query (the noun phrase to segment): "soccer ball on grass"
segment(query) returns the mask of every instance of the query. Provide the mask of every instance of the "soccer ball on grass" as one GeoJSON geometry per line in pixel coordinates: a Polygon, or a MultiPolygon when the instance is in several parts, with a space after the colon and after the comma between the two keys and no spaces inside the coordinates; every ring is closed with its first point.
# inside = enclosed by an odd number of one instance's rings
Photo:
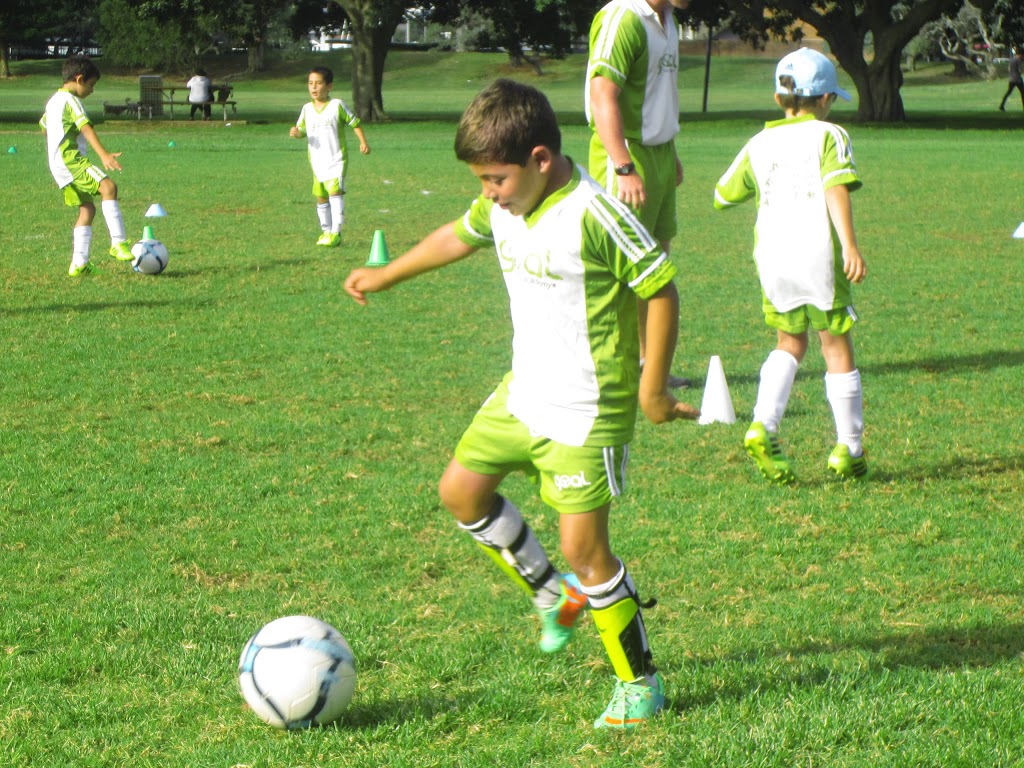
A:
{"type": "Polygon", "coordinates": [[[261,628],[247,643],[242,651],[239,663],[239,683],[244,699],[257,715],[272,726],[283,729],[296,729],[327,724],[337,719],[347,707],[353,695],[356,679],[356,661],[346,640],[334,627],[318,619],[307,616],[289,616],[274,620],[261,628]]]}
{"type": "Polygon", "coordinates": [[[166,246],[160,241],[153,239],[144,239],[135,243],[131,249],[134,258],[131,263],[132,268],[137,272],[144,274],[153,275],[161,273],[167,266],[169,256],[166,246]]]}

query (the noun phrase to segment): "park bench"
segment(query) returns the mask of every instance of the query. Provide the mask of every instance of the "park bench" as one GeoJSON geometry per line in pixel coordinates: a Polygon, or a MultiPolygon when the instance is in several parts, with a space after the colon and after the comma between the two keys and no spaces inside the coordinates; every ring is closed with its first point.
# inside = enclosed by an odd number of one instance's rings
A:
{"type": "MultiPolygon", "coordinates": [[[[198,103],[199,106],[209,106],[213,108],[218,106],[222,107],[222,119],[226,122],[228,118],[228,107],[230,107],[233,116],[237,114],[237,101],[229,98],[233,92],[233,86],[225,85],[214,85],[213,89],[217,94],[217,99],[198,103]]],[[[174,94],[178,89],[172,88],[164,91],[165,98],[162,103],[169,108],[169,119],[174,120],[174,106],[192,108],[190,107],[198,105],[185,99],[175,99],[174,94]]]]}

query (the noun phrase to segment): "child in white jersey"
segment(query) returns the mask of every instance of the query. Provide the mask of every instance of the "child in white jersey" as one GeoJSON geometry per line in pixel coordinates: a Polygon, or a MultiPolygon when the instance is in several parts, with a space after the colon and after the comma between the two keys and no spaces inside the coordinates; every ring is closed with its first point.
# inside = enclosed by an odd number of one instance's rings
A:
{"type": "Polygon", "coordinates": [[[654,667],[634,583],[610,547],[608,528],[611,500],[623,490],[628,445],[633,434],[638,403],[653,423],[695,418],[700,414],[671,395],[666,384],[678,328],[678,296],[673,280],[676,270],[656,240],[645,230],[628,206],[605,192],[586,172],[561,153],[561,134],[549,102],[536,88],[500,79],[479,94],[460,120],[455,143],[456,154],[482,183],[482,192],[462,218],[440,227],[403,256],[380,268],[358,268],[346,279],[345,290],[362,304],[369,294],[469,256],[484,246],[495,247],[506,285],[513,327],[512,368],[481,408],[460,441],[438,487],[442,501],[464,531],[532,598],[542,622],[541,650],[554,653],[567,645],[581,612],[588,605],[612,664],[616,680],[612,700],[595,727],[631,728],[656,714],[664,705],[664,683],[654,667]],[[573,574],[560,575],[515,505],[496,492],[504,477],[523,469],[539,484],[541,498],[559,513],[560,546],[573,574]],[[636,296],[649,300],[647,361],[640,375],[636,296]]]}
{"type": "Polygon", "coordinates": [[[863,400],[860,374],[855,365],[851,332],[857,317],[853,310],[851,283],[860,283],[868,273],[854,234],[850,192],[860,187],[848,135],[841,127],[825,121],[837,96],[849,101],[849,93],[838,87],[835,67],[826,56],[807,47],[783,57],[776,69],[775,99],[787,117],[767,123],[763,131],[750,140],[715,187],[715,208],[727,208],[753,197],[758,201],[754,255],[763,292],[763,308],[768,326],[777,329],[777,346],[763,365],[753,419],[745,438],[745,448],[763,475],[773,484],[788,485],[796,478],[776,438],[797,370],[807,350],[809,327],[817,331],[826,365],[825,388],[835,421],[838,442],[827,461],[827,467],[842,479],[862,479],[869,473],[863,453],[863,400]]]}
{"type": "Polygon", "coordinates": [[[123,170],[118,160],[121,153],[109,153],[100,141],[81,101],[92,94],[100,77],[99,69],[89,57],[77,55],[67,59],[62,70],[64,84],[47,103],[40,125],[46,137],[49,167],[58,187],[62,189],[66,206],[78,207],[78,215],[73,231],[73,249],[69,275],[74,278],[99,272],[90,262],[89,255],[96,208],[93,197],[98,194],[101,199],[101,209],[111,238],[110,255],[119,261],[128,261],[134,258],[127,243],[124,224],[119,205],[117,185],[102,169],[92,164],[85,155],[91,145],[106,170],[123,170]]]}
{"type": "Polygon", "coordinates": [[[330,96],[333,85],[333,71],[327,67],[313,67],[308,76],[307,85],[312,101],[303,107],[296,125],[289,130],[292,138],[307,138],[309,159],[314,175],[312,193],[316,199],[318,216],[322,232],[316,244],[329,247],[338,247],[341,241],[340,233],[344,220],[344,198],[348,159],[345,125],[350,126],[360,142],[360,152],[367,155],[371,151],[358,117],[349,110],[342,100],[330,96]]]}

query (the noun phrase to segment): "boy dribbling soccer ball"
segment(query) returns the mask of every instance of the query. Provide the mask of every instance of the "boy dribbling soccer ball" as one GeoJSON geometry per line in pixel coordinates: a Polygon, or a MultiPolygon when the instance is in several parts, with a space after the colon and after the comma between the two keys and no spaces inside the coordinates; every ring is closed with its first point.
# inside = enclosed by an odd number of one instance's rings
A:
{"type": "Polygon", "coordinates": [[[55,182],[62,189],[66,205],[78,208],[78,217],[73,230],[73,251],[69,274],[72,278],[99,272],[90,261],[90,248],[96,208],[93,198],[98,194],[101,199],[101,208],[111,239],[109,254],[118,261],[131,261],[133,257],[125,235],[125,228],[119,205],[117,185],[103,170],[123,170],[118,160],[121,153],[109,153],[100,141],[82,103],[94,90],[100,76],[99,68],[87,56],[71,56],[65,63],[62,71],[64,84],[47,103],[40,125],[46,136],[48,163],[55,182]],[[93,148],[103,165],[102,169],[91,163],[86,155],[89,145],[93,148]]]}
{"type": "Polygon", "coordinates": [[[622,492],[638,404],[653,423],[698,418],[699,412],[675,399],[666,385],[678,329],[678,295],[673,281],[676,271],[667,255],[625,204],[605,192],[586,172],[561,152],[561,134],[549,102],[536,88],[500,79],[480,93],[463,114],[456,136],[456,154],[479,180],[483,191],[464,216],[434,231],[404,255],[384,266],[353,270],[344,284],[349,295],[366,304],[366,295],[468,257],[484,246],[496,249],[509,298],[513,329],[512,368],[481,408],[461,438],[439,484],[440,498],[465,533],[531,598],[541,621],[541,650],[555,653],[568,645],[583,609],[588,606],[614,670],[613,697],[594,727],[630,729],[656,715],[664,705],[664,683],[653,661],[635,583],[610,546],[608,527],[612,500],[622,492]],[[559,514],[560,546],[572,573],[560,574],[515,504],[497,492],[504,477],[521,470],[537,480],[542,500],[559,514]],[[637,296],[648,300],[646,364],[640,374],[637,296]]]}

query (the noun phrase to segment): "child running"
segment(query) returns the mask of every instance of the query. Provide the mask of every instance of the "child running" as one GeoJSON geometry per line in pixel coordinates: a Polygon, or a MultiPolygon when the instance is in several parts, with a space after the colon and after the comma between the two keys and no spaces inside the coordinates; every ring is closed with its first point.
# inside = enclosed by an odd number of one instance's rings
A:
{"type": "Polygon", "coordinates": [[[622,561],[611,550],[608,529],[611,503],[624,489],[629,443],[633,435],[638,403],[652,423],[698,418],[699,412],[675,399],[666,386],[678,329],[678,296],[673,280],[676,270],[656,240],[644,229],[628,206],[606,192],[561,150],[561,133],[549,101],[535,88],[502,78],[480,93],[464,113],[457,129],[455,152],[482,184],[482,193],[462,217],[437,229],[404,255],[382,267],[354,269],[344,284],[349,295],[365,305],[367,295],[470,256],[480,248],[495,247],[508,292],[513,330],[511,370],[475,415],[439,483],[440,498],[460,526],[532,600],[541,620],[541,650],[560,652],[573,636],[579,616],[588,604],[616,677],[612,699],[594,727],[630,729],[659,713],[664,704],[664,684],[651,655],[637,590],[622,561]],[[561,575],[514,503],[497,492],[503,478],[521,469],[538,482],[541,499],[559,513],[560,548],[573,573],[561,575]],[[637,296],[648,300],[647,357],[642,374],[639,369],[637,296]]]}
{"type": "Polygon", "coordinates": [[[110,153],[103,147],[81,101],[92,94],[100,77],[99,68],[87,56],[77,55],[67,59],[63,66],[63,86],[48,101],[40,125],[46,136],[49,167],[55,181],[63,193],[66,205],[78,208],[78,216],[73,231],[73,249],[69,275],[75,277],[98,273],[97,269],[90,261],[92,226],[97,210],[92,198],[98,194],[101,199],[101,208],[111,238],[110,255],[121,262],[134,259],[125,236],[125,228],[119,205],[117,186],[104,170],[92,164],[86,156],[89,146],[93,147],[105,170],[123,170],[118,160],[121,153],[110,153]]]}
{"type": "Polygon", "coordinates": [[[317,212],[322,232],[315,245],[337,247],[341,242],[340,235],[344,220],[344,198],[348,159],[345,125],[350,126],[360,142],[360,152],[367,155],[371,151],[358,117],[350,111],[343,101],[330,96],[333,85],[333,71],[327,67],[313,67],[308,76],[307,86],[312,101],[303,106],[296,125],[289,130],[292,138],[307,138],[308,154],[314,177],[312,191],[317,203],[317,212]]]}
{"type": "Polygon", "coordinates": [[[849,94],[838,86],[835,67],[825,55],[805,47],[784,57],[776,68],[775,99],[786,118],[766,123],[765,128],[749,141],[716,185],[714,206],[722,210],[754,197],[757,207],[754,254],[763,293],[763,308],[767,325],[777,330],[777,345],[762,367],[753,420],[745,436],[745,447],[763,476],[772,484],[788,485],[796,478],[779,444],[778,433],[799,364],[807,351],[809,327],[817,331],[826,365],[825,390],[836,422],[837,444],[826,462],[829,469],[845,480],[862,479],[869,473],[861,442],[864,428],[861,376],[855,365],[851,331],[858,318],[853,309],[851,283],[860,283],[868,273],[854,234],[850,192],[860,187],[848,135],[840,126],[825,121],[837,96],[849,101],[849,94]]]}

